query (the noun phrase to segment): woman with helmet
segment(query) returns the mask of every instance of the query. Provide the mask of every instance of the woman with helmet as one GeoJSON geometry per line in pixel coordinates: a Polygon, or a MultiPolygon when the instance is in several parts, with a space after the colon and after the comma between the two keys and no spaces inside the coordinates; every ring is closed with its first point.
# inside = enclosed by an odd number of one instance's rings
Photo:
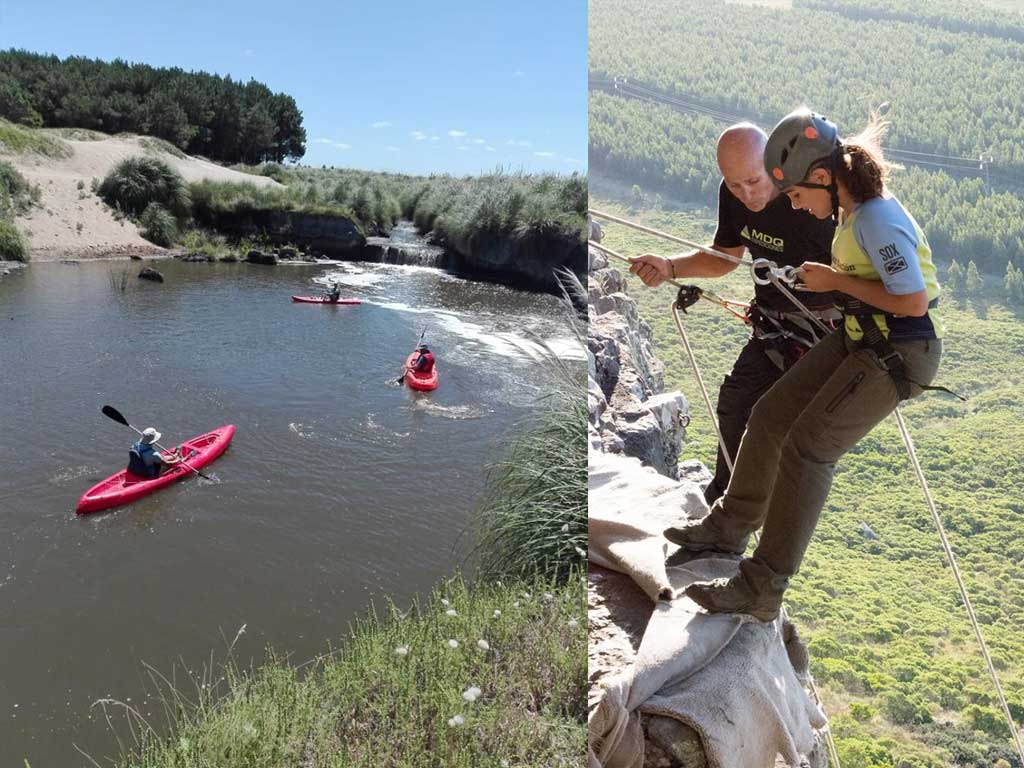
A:
{"type": "Polygon", "coordinates": [[[767,622],[778,616],[784,590],[799,567],[831,487],[836,462],[902,401],[929,389],[941,359],[941,325],[933,311],[940,293],[929,246],[920,226],[885,186],[892,165],[884,159],[879,144],[887,126],[874,114],[867,128],[855,137],[841,140],[834,122],[802,108],[786,116],[774,129],[765,148],[765,168],[777,187],[788,195],[794,208],[807,210],[820,219],[835,218],[838,223],[832,247],[832,265],[805,262],[801,275],[806,290],[843,293],[844,326],[824,338],[800,360],[756,404],[743,437],[728,490],[701,522],[666,531],[667,536],[687,550],[744,553],[749,534],[764,525],[762,536],[752,556],[742,560],[736,577],[692,585],[685,593],[709,611],[745,613],[767,622]]]}

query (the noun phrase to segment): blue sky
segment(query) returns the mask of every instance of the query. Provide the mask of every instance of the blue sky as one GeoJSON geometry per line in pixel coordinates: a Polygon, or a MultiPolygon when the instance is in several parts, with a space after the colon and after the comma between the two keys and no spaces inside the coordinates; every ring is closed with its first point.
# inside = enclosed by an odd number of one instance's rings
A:
{"type": "Polygon", "coordinates": [[[421,174],[435,172],[474,174],[500,166],[514,170],[570,172],[587,170],[586,0],[520,0],[514,3],[466,0],[331,2],[324,0],[281,2],[215,0],[178,2],[83,0],[0,0],[0,49],[15,47],[62,56],[79,55],[209,71],[245,80],[252,78],[293,96],[303,113],[308,140],[304,163],[421,174]]]}

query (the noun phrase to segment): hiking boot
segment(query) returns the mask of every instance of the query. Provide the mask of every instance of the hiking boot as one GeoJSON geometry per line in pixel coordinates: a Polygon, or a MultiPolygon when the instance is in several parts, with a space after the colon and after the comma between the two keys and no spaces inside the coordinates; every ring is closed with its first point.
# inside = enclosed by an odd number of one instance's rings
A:
{"type": "Polygon", "coordinates": [[[740,573],[730,578],[717,579],[710,582],[694,583],[686,589],[685,594],[710,613],[740,613],[750,615],[763,622],[770,622],[777,618],[782,605],[784,592],[788,584],[788,577],[777,575],[765,564],[749,559],[740,562],[740,573]]]}
{"type": "Polygon", "coordinates": [[[749,537],[745,536],[740,542],[726,540],[715,528],[708,523],[708,516],[699,521],[691,521],[687,524],[679,527],[671,527],[664,530],[663,535],[671,542],[690,552],[704,552],[708,551],[732,555],[742,555],[746,550],[749,537]]]}

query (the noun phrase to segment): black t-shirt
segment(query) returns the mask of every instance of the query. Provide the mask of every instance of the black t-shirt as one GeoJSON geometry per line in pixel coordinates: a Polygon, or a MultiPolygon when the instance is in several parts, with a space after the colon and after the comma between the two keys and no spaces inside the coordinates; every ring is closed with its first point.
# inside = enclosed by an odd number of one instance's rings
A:
{"type": "MultiPolygon", "coordinates": [[[[718,223],[713,242],[716,247],[731,248],[746,246],[754,259],[766,258],[781,266],[799,267],[804,261],[812,261],[831,264],[831,246],[835,228],[832,219],[821,220],[807,212],[794,209],[786,195],[779,195],[760,212],[752,212],[729,190],[723,180],[719,188],[718,223]]],[[[755,285],[755,300],[760,306],[782,311],[799,311],[774,285],[755,285]]],[[[831,305],[835,299],[834,293],[819,293],[804,291],[793,291],[795,297],[807,306],[820,307],[831,305]]]]}

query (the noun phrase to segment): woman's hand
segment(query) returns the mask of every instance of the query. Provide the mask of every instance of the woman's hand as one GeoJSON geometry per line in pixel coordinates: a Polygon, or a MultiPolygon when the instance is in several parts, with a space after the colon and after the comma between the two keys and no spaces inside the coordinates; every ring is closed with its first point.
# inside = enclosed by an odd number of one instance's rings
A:
{"type": "Polygon", "coordinates": [[[653,288],[657,287],[672,277],[669,259],[653,254],[644,254],[640,256],[631,258],[630,272],[638,276],[645,285],[653,288]]]}
{"type": "Polygon", "coordinates": [[[826,292],[835,290],[839,273],[829,265],[813,262],[804,262],[800,269],[801,288],[813,292],[826,292]]]}

